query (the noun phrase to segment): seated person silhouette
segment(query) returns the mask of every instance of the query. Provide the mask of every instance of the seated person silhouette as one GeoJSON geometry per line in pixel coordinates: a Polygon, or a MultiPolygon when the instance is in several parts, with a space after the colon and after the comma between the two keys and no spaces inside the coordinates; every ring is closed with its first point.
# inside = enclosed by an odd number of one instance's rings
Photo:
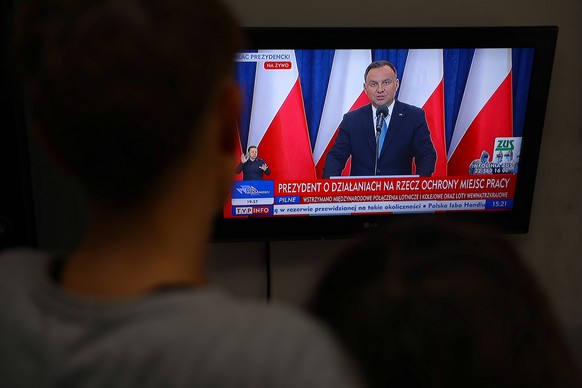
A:
{"type": "Polygon", "coordinates": [[[358,241],[338,258],[324,274],[309,303],[309,310],[333,328],[357,361],[369,387],[573,387],[582,385],[573,355],[567,347],[548,302],[513,246],[500,235],[471,225],[423,221],[398,227],[358,241]]]}

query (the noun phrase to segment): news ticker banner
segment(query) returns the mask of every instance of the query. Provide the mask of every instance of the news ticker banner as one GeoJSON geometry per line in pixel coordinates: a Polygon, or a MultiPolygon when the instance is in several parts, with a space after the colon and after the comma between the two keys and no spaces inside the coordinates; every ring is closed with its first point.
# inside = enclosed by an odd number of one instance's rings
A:
{"type": "Polygon", "coordinates": [[[436,178],[405,177],[399,178],[355,178],[301,181],[237,181],[233,183],[231,203],[232,207],[231,217],[268,216],[345,215],[375,213],[418,213],[423,212],[509,210],[513,207],[516,175],[510,174],[492,174],[475,176],[436,178]]]}

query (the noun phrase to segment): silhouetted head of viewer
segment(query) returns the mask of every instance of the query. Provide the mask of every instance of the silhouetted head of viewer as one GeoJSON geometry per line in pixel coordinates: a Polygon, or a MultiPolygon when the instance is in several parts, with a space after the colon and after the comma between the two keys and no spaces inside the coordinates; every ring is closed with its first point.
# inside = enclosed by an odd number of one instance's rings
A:
{"type": "Polygon", "coordinates": [[[578,371],[545,297],[511,244],[500,235],[469,225],[424,221],[403,225],[357,242],[331,265],[315,292],[309,306],[311,311],[334,329],[348,350],[354,355],[371,387],[568,387],[581,386],[578,371]]]}
{"type": "Polygon", "coordinates": [[[209,285],[206,254],[214,219],[220,212],[232,184],[237,124],[241,107],[241,95],[234,78],[234,54],[242,48],[243,34],[229,9],[219,0],[21,0],[16,21],[14,56],[32,124],[62,166],[78,179],[90,202],[91,218],[80,243],[69,252],[54,253],[28,249],[0,253],[0,387],[85,387],[102,388],[159,387],[252,387],[354,388],[359,386],[344,355],[328,332],[310,317],[292,308],[234,297],[209,285]]]}
{"type": "MultiPolygon", "coordinates": [[[[77,178],[91,202],[116,211],[134,208],[159,195],[168,178],[168,171],[178,168],[193,155],[200,155],[215,176],[224,163],[233,165],[236,123],[240,110],[239,91],[232,77],[234,53],[243,47],[243,36],[229,10],[218,1],[198,0],[139,1],[135,0],[112,1],[28,0],[20,3],[17,21],[15,58],[33,125],[62,166],[77,178]]],[[[210,187],[220,180],[220,176],[204,183],[210,187]]],[[[218,203],[225,197],[214,195],[218,203]]],[[[230,166],[223,173],[232,175],[230,166]]]]}

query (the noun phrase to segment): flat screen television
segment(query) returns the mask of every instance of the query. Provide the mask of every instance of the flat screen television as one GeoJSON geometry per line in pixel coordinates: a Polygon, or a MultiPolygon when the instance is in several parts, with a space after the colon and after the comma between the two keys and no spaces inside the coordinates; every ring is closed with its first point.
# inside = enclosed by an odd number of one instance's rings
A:
{"type": "MultiPolygon", "coordinates": [[[[214,241],[342,238],[375,229],[398,219],[417,217],[447,217],[492,225],[506,233],[528,233],[541,140],[558,30],[555,26],[526,27],[378,28],[247,28],[248,48],[236,54],[236,76],[243,92],[243,110],[239,122],[237,161],[233,167],[232,192],[216,225],[214,241]],[[394,67],[398,83],[395,95],[397,102],[390,107],[385,141],[374,135],[382,132],[376,109],[371,110],[364,75],[366,68],[373,61],[389,61],[394,67]],[[426,139],[435,151],[428,173],[417,143],[426,139]],[[382,157],[393,159],[405,169],[384,169],[382,157]],[[370,161],[371,169],[361,167],[365,158],[370,161]],[[403,111],[401,102],[414,106],[403,111]],[[367,113],[356,116],[353,112],[359,109],[367,113]],[[333,156],[336,170],[329,168],[333,156]]],[[[391,87],[382,81],[370,86],[377,90],[391,87]]]]}

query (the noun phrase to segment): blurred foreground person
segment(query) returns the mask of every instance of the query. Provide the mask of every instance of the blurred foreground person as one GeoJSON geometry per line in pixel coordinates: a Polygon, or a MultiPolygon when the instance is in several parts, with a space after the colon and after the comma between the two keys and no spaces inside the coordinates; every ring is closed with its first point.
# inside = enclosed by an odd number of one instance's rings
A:
{"type": "Polygon", "coordinates": [[[32,126],[61,167],[77,179],[87,196],[92,210],[89,228],[78,248],[61,256],[24,249],[0,254],[0,388],[33,387],[125,387],[354,387],[353,378],[339,347],[323,329],[305,316],[286,307],[233,299],[207,285],[205,252],[215,216],[220,212],[231,183],[240,95],[232,76],[234,52],[242,48],[241,32],[229,11],[216,0],[22,0],[16,21],[14,55],[32,126]]]}
{"type": "Polygon", "coordinates": [[[582,382],[574,360],[545,297],[511,244],[495,233],[469,225],[429,221],[405,224],[359,241],[336,260],[324,275],[310,302],[310,310],[333,328],[356,359],[370,387],[580,387],[582,382]]]}

